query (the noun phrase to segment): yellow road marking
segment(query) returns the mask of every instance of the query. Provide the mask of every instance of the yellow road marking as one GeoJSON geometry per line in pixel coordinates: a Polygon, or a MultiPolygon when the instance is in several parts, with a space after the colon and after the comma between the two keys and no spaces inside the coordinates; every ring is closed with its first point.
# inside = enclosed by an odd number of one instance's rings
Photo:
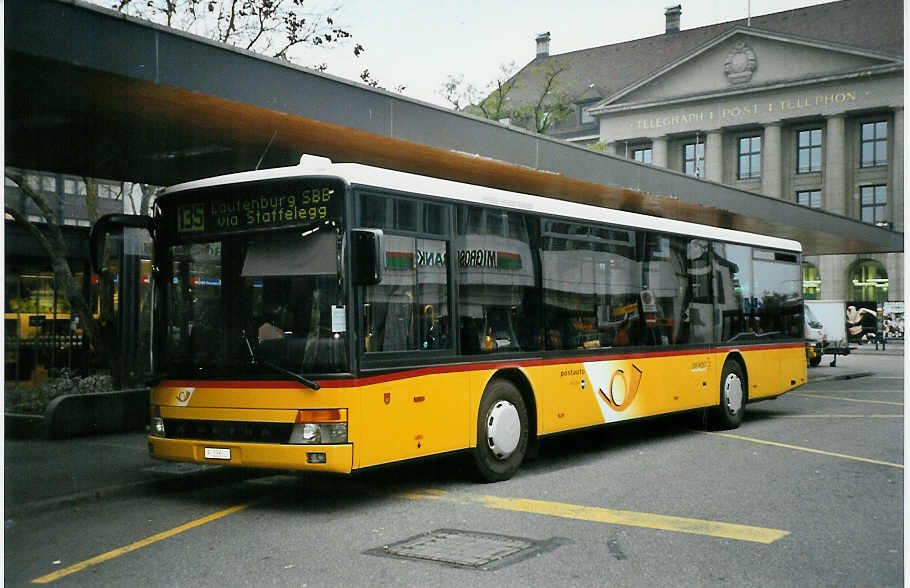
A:
{"type": "Polygon", "coordinates": [[[99,555],[68,567],[35,579],[30,582],[40,584],[53,582],[61,578],[95,565],[141,548],[191,529],[205,524],[247,508],[252,503],[246,503],[223,510],[190,522],[172,529],[153,535],[147,538],[108,552],[99,555]]]}
{"type": "Polygon", "coordinates": [[[886,418],[904,418],[904,414],[880,414],[864,415],[842,414],[796,414],[794,415],[762,415],[762,418],[835,418],[855,418],[859,419],[864,418],[886,418]]]}
{"type": "Polygon", "coordinates": [[[882,461],[839,453],[831,452],[800,446],[759,439],[726,433],[696,431],[703,434],[730,438],[784,448],[845,459],[904,469],[904,465],[890,462],[882,461]]]}
{"type": "Polygon", "coordinates": [[[417,492],[398,494],[402,498],[416,500],[420,499],[439,500],[461,504],[481,505],[488,508],[528,513],[601,523],[622,525],[672,531],[769,544],[789,534],[789,531],[728,523],[639,512],[626,511],[539,500],[478,495],[463,493],[449,493],[439,490],[428,489],[417,492]]]}
{"type": "Polygon", "coordinates": [[[794,396],[798,396],[816,398],[839,400],[850,402],[867,403],[881,404],[898,406],[902,406],[905,404],[901,402],[880,401],[878,400],[856,399],[815,394],[797,393],[792,392],[787,395],[794,396]]]}

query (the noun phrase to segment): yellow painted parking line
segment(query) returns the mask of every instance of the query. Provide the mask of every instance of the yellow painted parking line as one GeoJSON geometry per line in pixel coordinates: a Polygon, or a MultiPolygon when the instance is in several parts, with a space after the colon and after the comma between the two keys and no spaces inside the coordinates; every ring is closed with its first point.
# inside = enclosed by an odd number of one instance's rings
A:
{"type": "Polygon", "coordinates": [[[900,419],[904,418],[904,414],[872,414],[868,415],[850,414],[796,414],[792,415],[762,415],[762,418],[791,418],[795,419],[806,418],[810,419],[815,418],[826,418],[833,419],[846,418],[864,419],[868,418],[873,419],[881,418],[886,419],[891,419],[895,418],[900,419]]]}
{"type": "Polygon", "coordinates": [[[817,394],[797,393],[790,392],[787,396],[797,396],[815,398],[838,400],[850,402],[865,403],[880,404],[898,406],[903,406],[904,402],[897,402],[861,399],[831,396],[817,394]]]}
{"type": "Polygon", "coordinates": [[[31,583],[41,584],[53,582],[61,578],[95,565],[141,548],[191,529],[224,517],[247,508],[252,503],[246,503],[223,510],[157,534],[117,549],[112,550],[68,567],[35,579],[31,583]]]}
{"type": "Polygon", "coordinates": [[[700,431],[696,431],[703,434],[723,437],[789,449],[834,457],[903,469],[903,464],[894,463],[838,453],[825,451],[806,447],[753,438],[727,433],[700,431]]]}
{"type": "Polygon", "coordinates": [[[449,493],[438,490],[429,489],[416,492],[399,494],[398,497],[414,500],[439,500],[461,504],[478,505],[489,508],[602,523],[648,528],[769,544],[789,534],[789,531],[759,527],[681,517],[577,505],[550,501],[457,493],[449,493]]]}

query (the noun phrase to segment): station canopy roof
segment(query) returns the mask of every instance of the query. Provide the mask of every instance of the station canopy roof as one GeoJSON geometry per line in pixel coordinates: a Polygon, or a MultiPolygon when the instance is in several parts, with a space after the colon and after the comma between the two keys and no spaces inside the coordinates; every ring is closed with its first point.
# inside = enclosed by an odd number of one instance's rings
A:
{"type": "Polygon", "coordinates": [[[309,70],[130,18],[72,0],[7,0],[5,7],[5,159],[8,166],[104,178],[167,185],[219,174],[295,164],[304,153],[510,190],[613,207],[619,209],[799,240],[806,254],[902,252],[904,235],[848,218],[640,164],[309,70]]]}

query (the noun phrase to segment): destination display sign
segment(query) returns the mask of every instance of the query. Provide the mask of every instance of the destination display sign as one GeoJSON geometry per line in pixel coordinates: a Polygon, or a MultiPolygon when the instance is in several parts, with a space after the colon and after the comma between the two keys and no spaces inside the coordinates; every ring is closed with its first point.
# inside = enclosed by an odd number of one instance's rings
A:
{"type": "Polygon", "coordinates": [[[308,179],[304,180],[261,182],[208,188],[185,193],[178,193],[161,203],[164,214],[170,218],[166,225],[170,227],[176,236],[188,238],[242,231],[307,224],[334,219],[341,220],[343,211],[344,183],[333,179],[308,179]]]}

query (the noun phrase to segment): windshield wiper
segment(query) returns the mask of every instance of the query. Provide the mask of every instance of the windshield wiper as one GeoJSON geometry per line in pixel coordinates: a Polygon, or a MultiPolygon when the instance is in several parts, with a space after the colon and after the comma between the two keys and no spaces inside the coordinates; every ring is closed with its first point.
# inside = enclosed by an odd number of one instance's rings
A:
{"type": "Polygon", "coordinates": [[[245,330],[241,330],[242,337],[250,356],[250,365],[253,366],[261,365],[283,375],[288,376],[297,381],[314,390],[319,390],[320,386],[318,382],[313,381],[298,374],[268,361],[258,358],[253,350],[249,340],[246,335],[245,330]]]}

